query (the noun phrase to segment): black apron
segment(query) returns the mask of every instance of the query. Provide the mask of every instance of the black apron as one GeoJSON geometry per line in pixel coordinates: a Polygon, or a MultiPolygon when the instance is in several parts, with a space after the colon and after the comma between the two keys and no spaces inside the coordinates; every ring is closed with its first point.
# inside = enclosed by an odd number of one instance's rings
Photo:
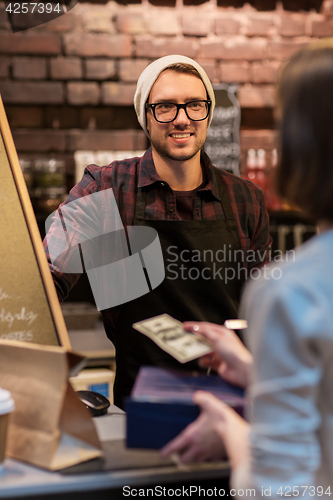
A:
{"type": "Polygon", "coordinates": [[[116,375],[114,387],[114,404],[123,408],[123,398],[129,395],[139,369],[144,364],[177,369],[198,370],[197,361],[181,364],[161,349],[147,337],[132,328],[133,323],[161,314],[167,313],[181,322],[188,320],[205,321],[221,324],[227,319],[237,318],[240,292],[244,280],[239,275],[239,268],[243,267],[242,249],[236,223],[229,200],[220,178],[216,176],[225,219],[219,220],[195,220],[187,221],[145,220],[145,188],[137,188],[136,201],[133,225],[138,226],[148,226],[154,228],[158,233],[163,253],[165,269],[165,279],[158,287],[139,298],[122,305],[114,334],[114,342],[116,346],[116,375]]]}

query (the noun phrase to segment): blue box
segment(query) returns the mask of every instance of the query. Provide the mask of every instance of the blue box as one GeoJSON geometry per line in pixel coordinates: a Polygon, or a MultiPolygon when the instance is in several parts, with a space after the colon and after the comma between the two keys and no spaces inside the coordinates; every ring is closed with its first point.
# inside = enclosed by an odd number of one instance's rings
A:
{"type": "Polygon", "coordinates": [[[141,367],[130,397],[126,400],[127,426],[126,445],[130,448],[142,448],[159,449],[180,433],[186,426],[197,418],[200,412],[199,407],[193,403],[192,398],[195,391],[202,390],[210,392],[234,408],[239,414],[243,414],[245,401],[243,389],[229,384],[216,375],[195,374],[189,372],[153,367],[141,367]]]}

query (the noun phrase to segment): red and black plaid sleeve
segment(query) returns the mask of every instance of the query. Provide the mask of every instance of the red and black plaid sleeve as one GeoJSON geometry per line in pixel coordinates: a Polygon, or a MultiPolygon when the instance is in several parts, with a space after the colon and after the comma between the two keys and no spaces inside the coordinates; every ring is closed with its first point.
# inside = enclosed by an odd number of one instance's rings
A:
{"type": "MultiPolygon", "coordinates": [[[[154,166],[150,148],[142,158],[133,158],[114,162],[107,166],[89,165],[85,170],[82,180],[74,186],[64,204],[66,204],[99,191],[112,188],[118,206],[122,221],[124,225],[132,225],[134,216],[135,194],[138,186],[146,189],[146,211],[145,215],[147,219],[170,220],[178,220],[175,195],[167,183],[159,177],[154,166]]],[[[268,216],[264,203],[262,191],[254,184],[231,174],[213,167],[207,155],[202,153],[202,164],[205,174],[206,183],[197,191],[193,216],[194,220],[212,220],[223,219],[224,215],[216,182],[216,176],[219,175],[229,198],[238,228],[243,252],[245,256],[254,252],[248,263],[248,269],[255,267],[264,262],[267,257],[271,243],[268,216]]],[[[78,281],[80,274],[63,272],[52,264],[47,246],[48,242],[56,246],[61,244],[64,237],[62,227],[52,225],[44,242],[44,247],[60,301],[66,298],[70,290],[78,281]]],[[[98,214],[98,224],[102,224],[109,216],[108,209],[104,207],[103,213],[98,214]]],[[[110,323],[114,324],[111,311],[108,311],[110,323]]]]}

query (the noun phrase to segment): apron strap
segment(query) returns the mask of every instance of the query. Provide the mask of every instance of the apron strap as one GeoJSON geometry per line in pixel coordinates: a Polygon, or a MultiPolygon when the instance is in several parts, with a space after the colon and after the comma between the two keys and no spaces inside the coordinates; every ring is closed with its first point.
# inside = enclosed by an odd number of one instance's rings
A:
{"type": "MultiPolygon", "coordinates": [[[[233,228],[237,228],[236,221],[232,209],[230,201],[227,195],[226,190],[219,175],[215,175],[215,177],[224,214],[225,215],[225,219],[229,227],[233,228]]],[[[145,204],[146,196],[146,188],[138,187],[136,191],[135,201],[134,218],[140,220],[145,220],[145,210],[146,202],[145,204]]]]}
{"type": "Polygon", "coordinates": [[[145,220],[145,208],[146,204],[145,203],[146,195],[146,191],[142,187],[138,187],[136,190],[135,197],[134,219],[145,220]]]}
{"type": "Polygon", "coordinates": [[[230,201],[225,188],[220,177],[220,176],[215,173],[215,177],[218,189],[221,202],[226,221],[227,221],[229,227],[237,227],[237,226],[234,214],[231,205],[230,201]]]}

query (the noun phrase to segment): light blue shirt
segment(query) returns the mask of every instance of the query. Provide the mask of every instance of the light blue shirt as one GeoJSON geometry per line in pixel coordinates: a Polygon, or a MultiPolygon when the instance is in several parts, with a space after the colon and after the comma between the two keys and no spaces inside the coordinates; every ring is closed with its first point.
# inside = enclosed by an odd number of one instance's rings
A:
{"type": "Polygon", "coordinates": [[[246,342],[254,357],[253,380],[248,392],[253,404],[249,416],[252,425],[251,439],[252,447],[252,463],[248,465],[249,476],[235,474],[237,487],[255,486],[259,496],[265,490],[270,499],[275,498],[281,499],[287,492],[291,497],[293,490],[302,499],[319,497],[329,500],[329,485],[333,495],[333,229],[311,239],[296,251],[294,262],[288,262],[278,266],[273,262],[270,266],[270,272],[248,285],[244,293],[240,316],[247,319],[249,325],[246,335],[246,342]]]}

